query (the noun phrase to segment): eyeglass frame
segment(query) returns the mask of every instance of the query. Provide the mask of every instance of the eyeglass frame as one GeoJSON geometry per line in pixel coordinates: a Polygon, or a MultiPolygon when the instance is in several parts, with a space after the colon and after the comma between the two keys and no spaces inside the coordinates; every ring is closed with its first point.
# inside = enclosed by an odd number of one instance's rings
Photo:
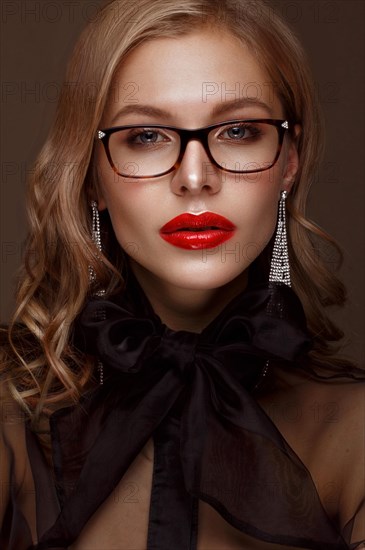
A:
{"type": "Polygon", "coordinates": [[[266,171],[274,166],[280,155],[284,138],[285,132],[291,130],[291,124],[285,119],[280,120],[276,119],[235,119],[195,129],[188,129],[166,125],[157,124],[143,125],[139,124],[120,126],[97,130],[96,138],[103,143],[104,149],[110,165],[115,173],[122,177],[138,179],[149,179],[164,176],[178,169],[183,159],[187,145],[192,139],[197,139],[202,145],[208,157],[213,164],[225,172],[247,174],[266,171]],[[116,168],[110,154],[109,143],[109,139],[112,134],[122,130],[134,129],[132,128],[153,128],[171,130],[179,134],[180,140],[180,151],[177,159],[172,167],[166,171],[152,176],[143,176],[120,174],[116,168]],[[234,170],[225,168],[219,165],[210,152],[208,141],[208,136],[212,129],[238,123],[265,123],[276,127],[279,139],[276,155],[270,166],[263,168],[251,170],[234,170]]]}

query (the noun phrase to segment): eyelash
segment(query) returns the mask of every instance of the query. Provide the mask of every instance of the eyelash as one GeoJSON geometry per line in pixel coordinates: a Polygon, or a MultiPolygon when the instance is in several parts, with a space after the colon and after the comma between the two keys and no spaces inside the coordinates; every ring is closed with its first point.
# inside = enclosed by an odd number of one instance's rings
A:
{"type": "MultiPolygon", "coordinates": [[[[136,142],[135,138],[137,138],[148,132],[152,132],[158,135],[159,136],[164,137],[164,136],[160,131],[159,129],[147,128],[141,128],[132,130],[128,136],[127,139],[128,144],[135,145],[147,145],[149,144],[145,144],[136,142]]],[[[149,145],[153,144],[156,145],[162,141],[158,142],[153,142],[149,145]]]]}
{"type": "Polygon", "coordinates": [[[219,138],[222,134],[227,132],[232,129],[237,128],[247,130],[249,130],[252,135],[250,137],[246,138],[245,139],[245,140],[250,139],[254,139],[259,137],[262,135],[262,131],[259,127],[252,124],[243,123],[241,124],[235,124],[231,126],[228,126],[222,129],[220,133],[215,137],[219,138]]]}

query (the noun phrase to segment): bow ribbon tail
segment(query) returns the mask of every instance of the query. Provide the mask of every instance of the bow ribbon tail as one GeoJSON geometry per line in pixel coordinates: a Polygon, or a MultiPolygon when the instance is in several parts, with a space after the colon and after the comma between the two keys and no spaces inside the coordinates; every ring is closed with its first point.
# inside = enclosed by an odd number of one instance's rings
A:
{"type": "MultiPolygon", "coordinates": [[[[56,547],[66,547],[74,542],[87,522],[93,514],[111,493],[123,476],[134,459],[142,449],[154,431],[168,413],[181,393],[181,384],[179,376],[171,370],[166,372],[150,391],[132,410],[124,411],[122,403],[110,411],[97,439],[88,454],[75,487],[67,499],[55,523],[41,538],[34,550],[56,547]],[[90,483],[95,477],[95,471],[98,475],[96,483],[90,483]]],[[[54,422],[54,429],[57,430],[57,416],[54,422]]]]}
{"type": "Polygon", "coordinates": [[[237,383],[228,370],[218,369],[214,363],[210,363],[208,368],[203,367],[197,370],[189,401],[182,415],[182,437],[181,452],[185,483],[189,493],[211,505],[228,523],[244,533],[268,542],[276,542],[318,550],[325,548],[329,550],[345,550],[347,546],[341,536],[333,526],[322,505],[310,474],[305,466],[290,447],[267,415],[244,388],[237,389],[237,383]],[[227,395],[231,395],[230,403],[227,403],[227,395]],[[222,400],[219,395],[226,395],[222,400]]]}
{"type": "Polygon", "coordinates": [[[201,458],[205,443],[205,439],[207,432],[207,425],[209,413],[209,393],[205,384],[204,375],[197,363],[190,389],[187,393],[189,396],[181,417],[180,438],[180,448],[185,486],[188,491],[193,495],[193,487],[200,485],[201,473],[201,458]]]}

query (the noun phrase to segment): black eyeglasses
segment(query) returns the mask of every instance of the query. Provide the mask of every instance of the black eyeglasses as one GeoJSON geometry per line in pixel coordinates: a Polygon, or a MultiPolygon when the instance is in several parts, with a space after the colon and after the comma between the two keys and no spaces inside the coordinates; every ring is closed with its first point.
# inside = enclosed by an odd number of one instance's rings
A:
{"type": "Polygon", "coordinates": [[[112,168],[118,175],[130,178],[150,178],[163,176],[177,169],[181,163],[189,140],[197,140],[202,144],[210,162],[217,166],[222,170],[234,173],[250,173],[268,170],[274,165],[279,157],[285,133],[290,127],[288,120],[260,119],[249,120],[233,120],[192,130],[162,125],[137,125],[119,126],[97,131],[97,138],[102,141],[107,157],[112,168]]]}

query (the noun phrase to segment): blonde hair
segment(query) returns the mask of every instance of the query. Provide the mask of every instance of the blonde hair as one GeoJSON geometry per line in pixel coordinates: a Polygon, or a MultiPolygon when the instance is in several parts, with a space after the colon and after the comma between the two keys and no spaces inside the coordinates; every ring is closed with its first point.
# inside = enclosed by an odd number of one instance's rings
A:
{"type": "Polygon", "coordinates": [[[305,207],[308,193],[317,170],[323,141],[321,121],[313,84],[303,50],[293,33],[263,0],[116,0],[105,4],[94,21],[84,30],[74,50],[61,96],[54,125],[37,161],[28,189],[28,211],[30,228],[17,296],[17,306],[7,334],[7,344],[2,347],[3,374],[7,379],[10,392],[36,424],[42,410],[51,410],[54,405],[78,400],[87,385],[93,382],[94,362],[78,353],[70,344],[71,325],[90,294],[89,265],[95,270],[99,285],[110,293],[122,288],[123,255],[116,243],[109,222],[106,251],[100,258],[91,237],[90,200],[95,195],[97,183],[93,163],[94,138],[100,122],[116,70],[128,52],[143,42],[159,37],[178,37],[205,25],[221,26],[243,41],[265,66],[288,118],[301,124],[302,131],[297,144],[300,161],[300,169],[288,201],[288,228],[293,287],[302,301],[315,345],[312,360],[323,364],[336,362],[335,354],[329,343],[340,339],[342,335],[325,313],[325,306],[345,303],[345,289],[319,256],[317,240],[337,246],[327,234],[306,218],[305,207]]]}

